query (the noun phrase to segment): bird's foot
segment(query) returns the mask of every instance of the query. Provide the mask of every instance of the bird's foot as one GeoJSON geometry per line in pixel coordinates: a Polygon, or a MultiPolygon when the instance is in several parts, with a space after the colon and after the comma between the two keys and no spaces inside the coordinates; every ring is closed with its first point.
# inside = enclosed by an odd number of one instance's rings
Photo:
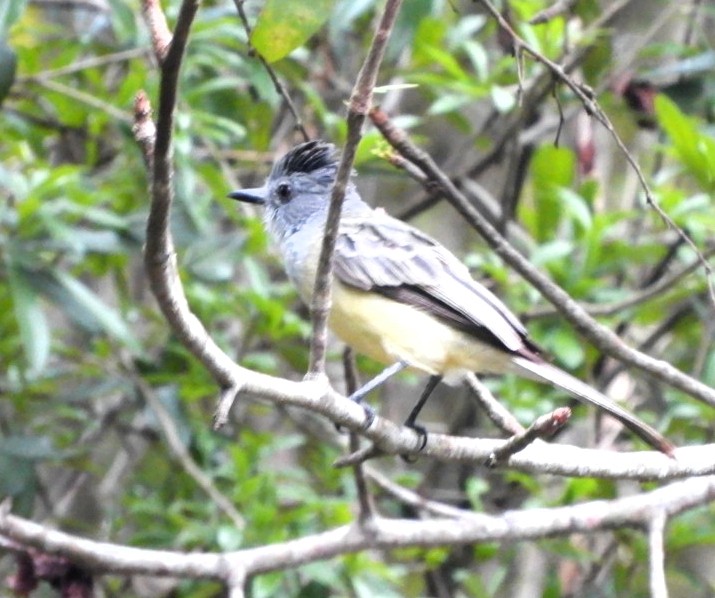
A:
{"type": "MultiPolygon", "coordinates": [[[[415,431],[418,437],[419,442],[417,450],[418,453],[424,449],[427,443],[428,435],[427,429],[423,426],[414,422],[408,421],[403,425],[415,431]]],[[[417,455],[400,455],[403,461],[407,463],[413,463],[417,461],[417,455]]]]}
{"type": "MultiPolygon", "coordinates": [[[[358,391],[348,397],[349,400],[359,405],[363,408],[365,415],[365,420],[363,424],[363,430],[367,430],[372,424],[376,416],[376,412],[371,406],[364,402],[365,393],[358,391]]],[[[337,431],[342,433],[345,429],[339,424],[335,424],[337,431]]]]}

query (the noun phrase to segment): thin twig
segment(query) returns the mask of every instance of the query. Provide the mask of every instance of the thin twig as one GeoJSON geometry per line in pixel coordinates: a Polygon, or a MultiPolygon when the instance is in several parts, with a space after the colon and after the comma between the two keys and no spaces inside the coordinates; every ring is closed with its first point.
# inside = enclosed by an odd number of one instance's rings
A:
{"type": "Polygon", "coordinates": [[[142,12],[150,32],[153,51],[160,65],[164,62],[169,47],[172,41],[172,36],[168,26],[166,18],[160,4],[159,0],[142,0],[142,12]]]}
{"type": "MultiPolygon", "coordinates": [[[[405,171],[409,176],[424,186],[428,185],[430,181],[426,175],[417,167],[407,160],[406,160],[398,153],[390,150],[386,151],[378,152],[377,156],[384,159],[393,166],[405,171]]],[[[410,216],[401,216],[401,219],[409,220],[410,216]]],[[[419,211],[422,211],[427,208],[423,208],[419,211]]]]}
{"type": "Polygon", "coordinates": [[[233,0],[247,36],[247,44],[250,48],[250,52],[257,57],[263,66],[272,82],[276,91],[284,100],[295,121],[295,127],[302,134],[304,141],[308,141],[310,137],[307,132],[304,125],[300,114],[292,100],[288,91],[278,77],[274,70],[261,54],[252,46],[250,40],[251,28],[244,9],[244,0],[233,0]]]}
{"type": "Polygon", "coordinates": [[[332,191],[319,260],[311,309],[313,337],[312,335],[309,373],[310,377],[324,377],[327,340],[327,321],[330,308],[333,256],[345,192],[351,173],[357,147],[362,135],[362,127],[369,111],[380,65],[384,56],[384,52],[401,5],[401,0],[387,0],[367,55],[356,80],[349,102],[347,118],[347,134],[332,191]]]}
{"type": "Polygon", "coordinates": [[[465,384],[470,388],[475,399],[492,422],[500,429],[510,435],[516,435],[524,432],[526,430],[513,415],[493,396],[491,392],[479,379],[475,374],[469,373],[465,378],[465,384]]]}
{"type": "Polygon", "coordinates": [[[571,410],[567,407],[561,407],[556,409],[552,412],[541,416],[534,421],[527,429],[511,437],[501,446],[492,453],[488,458],[486,462],[486,467],[494,467],[505,462],[512,456],[521,451],[534,441],[540,438],[547,438],[551,436],[563,426],[567,423],[571,416],[571,410]]]}
{"type": "Polygon", "coordinates": [[[184,0],[181,6],[173,39],[170,32],[165,27],[166,21],[157,0],[143,0],[144,13],[151,31],[151,36],[157,56],[164,57],[160,64],[161,75],[153,166],[151,173],[151,191],[152,199],[147,226],[145,252],[145,267],[151,288],[166,319],[184,345],[202,361],[223,388],[229,388],[240,384],[236,371],[242,371],[211,338],[203,325],[190,310],[178,273],[173,240],[168,224],[173,195],[172,141],[174,112],[176,104],[178,77],[190,27],[198,7],[198,0],[184,0]]]}
{"type": "Polygon", "coordinates": [[[659,510],[653,515],[648,524],[649,568],[650,598],[668,598],[668,592],[665,574],[665,557],[664,544],[665,528],[667,521],[667,514],[665,510],[659,510]]]}
{"type": "Polygon", "coordinates": [[[220,397],[214,416],[213,430],[218,430],[224,426],[228,421],[229,413],[241,390],[240,386],[232,386],[222,390],[220,397]]]}
{"type": "Polygon", "coordinates": [[[448,504],[426,498],[413,490],[404,487],[394,482],[388,477],[376,469],[367,465],[365,466],[366,474],[372,481],[376,485],[389,495],[406,505],[411,507],[416,510],[421,512],[457,520],[470,517],[474,512],[464,509],[458,508],[448,504]]]}
{"type": "Polygon", "coordinates": [[[559,114],[559,118],[557,130],[554,139],[554,147],[559,147],[560,139],[562,130],[565,123],[565,119],[564,114],[563,107],[556,87],[554,86],[552,92],[559,114]]]}
{"type": "Polygon", "coordinates": [[[371,444],[364,447],[353,450],[348,454],[340,457],[333,462],[333,466],[337,468],[350,467],[348,466],[356,467],[369,460],[386,455],[384,451],[375,444],[371,444]]]}
{"type": "MultiPolygon", "coordinates": [[[[362,463],[356,463],[353,468],[355,482],[357,491],[359,511],[359,515],[358,520],[363,523],[370,521],[375,516],[375,509],[373,501],[367,486],[365,474],[362,463]]],[[[345,373],[346,389],[348,396],[353,394],[357,390],[359,386],[358,376],[354,353],[350,347],[346,347],[343,352],[343,368],[345,373]]],[[[360,436],[355,432],[351,430],[349,438],[349,449],[352,454],[360,449],[360,436]]]]}
{"type": "Polygon", "coordinates": [[[427,153],[414,145],[405,131],[397,128],[379,108],[371,110],[371,119],[391,145],[404,156],[418,166],[438,184],[447,199],[484,239],[500,257],[537,289],[547,299],[559,309],[561,314],[583,335],[602,351],[609,355],[645,372],[662,381],[710,405],[715,407],[715,389],[689,376],[668,363],[645,354],[628,346],[613,332],[597,322],[561,288],[535,267],[509,243],[467,199],[427,153]]]}

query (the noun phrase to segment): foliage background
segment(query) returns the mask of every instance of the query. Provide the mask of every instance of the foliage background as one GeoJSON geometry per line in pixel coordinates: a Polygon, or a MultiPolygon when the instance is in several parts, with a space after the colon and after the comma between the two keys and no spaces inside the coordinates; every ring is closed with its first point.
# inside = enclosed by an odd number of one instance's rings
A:
{"type": "MultiPolygon", "coordinates": [[[[216,433],[209,428],[219,389],[170,333],[143,280],[141,253],[148,202],[145,167],[131,130],[133,99],[140,88],[156,99],[158,80],[138,2],[132,0],[6,1],[0,8],[0,356],[0,495],[12,495],[16,511],[84,535],[142,546],[211,550],[266,545],[352,520],[356,493],[350,473],[331,467],[340,451],[311,431],[316,423],[243,396],[229,428],[216,433]],[[242,527],[207,494],[185,464],[187,454],[248,523],[242,527]],[[155,403],[163,406],[186,454],[168,444],[155,403]]],[[[500,126],[514,113],[528,116],[500,153],[461,185],[478,199],[475,183],[489,190],[513,243],[582,303],[611,304],[635,295],[692,262],[694,256],[643,202],[635,176],[606,134],[590,122],[565,89],[555,90],[566,119],[556,148],[559,106],[551,95],[533,105],[518,105],[516,62],[508,45],[477,2],[406,1],[381,76],[380,103],[455,176],[469,172],[499,136],[500,126]]],[[[267,244],[258,213],[224,198],[229,189],[260,184],[274,155],[297,141],[293,117],[249,46],[233,2],[208,1],[199,12],[182,75],[175,150],[177,199],[172,224],[190,305],[224,349],[244,366],[299,380],[307,366],[307,316],[267,244]]],[[[553,60],[572,48],[589,47],[578,73],[592,87],[645,171],[659,203],[704,252],[712,247],[715,180],[713,7],[705,2],[629,2],[607,31],[588,28],[609,3],[579,0],[571,12],[538,26],[526,22],[547,4],[536,0],[516,0],[503,7],[524,38],[553,60]]],[[[638,532],[621,532],[527,543],[361,554],[254,579],[252,596],[337,596],[646,595],[645,542],[638,532]]],[[[359,186],[368,202],[409,218],[452,248],[518,312],[528,318],[533,336],[559,363],[629,402],[681,445],[712,441],[712,410],[605,360],[555,317],[536,313],[543,302],[529,286],[504,268],[447,206],[422,204],[421,187],[380,158],[387,147],[374,130],[368,130],[358,153],[359,186]]],[[[288,90],[309,133],[340,143],[345,135],[344,104],[372,31],[375,1],[313,2],[320,29],[273,67],[288,90]]],[[[633,492],[633,483],[555,479],[424,462],[409,465],[390,459],[378,463],[393,479],[436,499],[487,511],[563,504],[633,492]]],[[[703,271],[696,271],[651,298],[601,318],[625,339],[714,385],[713,310],[703,271]]],[[[669,526],[667,573],[672,595],[712,595],[715,582],[706,564],[712,557],[713,513],[710,507],[682,516],[669,526]]],[[[460,389],[442,388],[424,417],[431,429],[475,436],[497,434],[460,389]]],[[[106,577],[98,583],[105,596],[216,596],[222,589],[212,584],[106,577]]],[[[540,386],[508,378],[487,381],[525,424],[567,399],[540,386]]],[[[384,388],[377,399],[382,414],[401,422],[423,379],[408,374],[384,388]]],[[[614,443],[610,423],[582,410],[560,439],[577,444],[614,443]]],[[[269,59],[274,38],[289,25],[265,12],[263,2],[245,2],[250,23],[258,23],[254,43],[269,59]]],[[[378,493],[380,510],[409,515],[397,501],[378,493]]],[[[521,64],[527,81],[541,69],[528,59],[521,64]]],[[[338,358],[331,373],[337,388],[342,388],[338,358]]],[[[163,4],[171,21],[179,5],[173,1],[163,4]]],[[[365,377],[378,366],[360,360],[365,377]]]]}

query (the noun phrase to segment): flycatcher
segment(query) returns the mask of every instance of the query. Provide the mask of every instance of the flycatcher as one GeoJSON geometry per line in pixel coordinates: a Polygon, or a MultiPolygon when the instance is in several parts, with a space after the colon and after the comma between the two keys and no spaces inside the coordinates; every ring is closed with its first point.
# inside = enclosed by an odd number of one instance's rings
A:
{"type": "MultiPolygon", "coordinates": [[[[329,325],[337,336],[357,351],[389,366],[383,373],[350,397],[360,402],[366,393],[394,373],[408,366],[428,373],[432,377],[405,424],[421,432],[426,443],[426,431],[415,421],[420,410],[439,381],[458,382],[467,372],[490,374],[512,373],[559,387],[576,398],[604,410],[653,447],[670,455],[675,447],[657,431],[591,387],[544,360],[537,346],[530,340],[523,324],[493,293],[472,278],[467,268],[447,249],[417,229],[365,204],[351,181],[347,187],[335,249],[332,300],[329,325]]],[[[286,272],[308,306],[311,302],[330,196],[338,165],[334,146],[316,139],[296,146],[275,163],[263,187],[234,191],[228,197],[265,206],[265,225],[282,256],[286,272]]]]}

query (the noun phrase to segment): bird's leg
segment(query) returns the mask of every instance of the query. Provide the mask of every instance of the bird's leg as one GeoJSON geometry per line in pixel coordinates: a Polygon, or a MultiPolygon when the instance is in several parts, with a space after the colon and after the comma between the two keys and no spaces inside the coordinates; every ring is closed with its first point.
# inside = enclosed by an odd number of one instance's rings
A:
{"type": "Polygon", "coordinates": [[[404,425],[414,430],[421,438],[421,443],[418,450],[421,451],[426,446],[428,433],[425,427],[416,423],[416,419],[430,396],[442,379],[442,375],[432,375],[429,380],[418,401],[406,419],[404,425]]]}
{"type": "Polygon", "coordinates": [[[366,395],[397,373],[407,368],[409,364],[405,361],[401,360],[387,367],[383,371],[354,392],[348,398],[352,401],[361,405],[365,411],[366,417],[366,421],[364,425],[365,429],[369,428],[373,421],[375,416],[374,410],[369,405],[362,403],[366,395]]]}
{"type": "Polygon", "coordinates": [[[360,404],[366,395],[394,375],[403,370],[410,365],[405,361],[399,361],[384,369],[382,372],[366,383],[348,397],[350,400],[360,404]]]}

